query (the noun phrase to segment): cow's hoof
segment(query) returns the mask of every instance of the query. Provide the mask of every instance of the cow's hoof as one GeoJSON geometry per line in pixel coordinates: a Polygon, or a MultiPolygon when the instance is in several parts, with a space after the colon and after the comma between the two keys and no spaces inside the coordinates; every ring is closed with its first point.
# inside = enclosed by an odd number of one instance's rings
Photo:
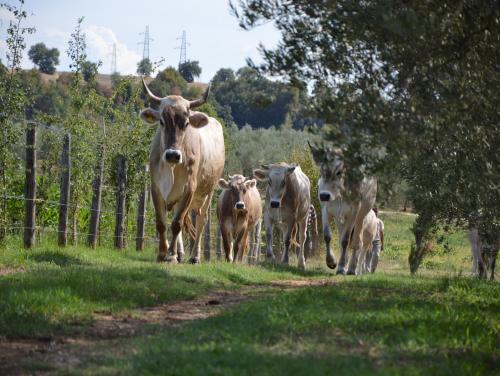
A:
{"type": "Polygon", "coordinates": [[[200,263],[200,259],[197,257],[192,257],[189,259],[189,263],[192,264],[198,264],[200,263]]]}
{"type": "Polygon", "coordinates": [[[330,269],[334,270],[336,268],[337,264],[334,260],[328,260],[327,258],[326,263],[326,264],[330,269]]]}
{"type": "Polygon", "coordinates": [[[305,263],[299,263],[298,265],[298,269],[304,271],[306,268],[305,263]]]}
{"type": "Polygon", "coordinates": [[[177,264],[178,262],[178,261],[177,257],[176,257],[172,255],[168,256],[165,260],[167,263],[172,264],[177,264]]]}
{"type": "Polygon", "coordinates": [[[356,275],[356,272],[354,271],[347,271],[346,275],[356,275]]]}
{"type": "Polygon", "coordinates": [[[177,259],[178,263],[182,263],[184,260],[184,253],[180,254],[178,254],[177,259]]]}
{"type": "Polygon", "coordinates": [[[156,261],[160,263],[161,262],[166,262],[168,257],[167,254],[158,254],[156,260],[156,261]]]}
{"type": "Polygon", "coordinates": [[[341,269],[338,269],[336,273],[338,275],[345,275],[345,271],[341,269]]]}

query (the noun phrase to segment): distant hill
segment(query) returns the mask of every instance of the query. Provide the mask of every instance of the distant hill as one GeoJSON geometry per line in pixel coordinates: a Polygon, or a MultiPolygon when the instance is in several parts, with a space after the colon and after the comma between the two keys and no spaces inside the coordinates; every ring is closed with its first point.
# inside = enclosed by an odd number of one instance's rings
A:
{"type": "MultiPolygon", "coordinates": [[[[61,76],[69,76],[72,72],[66,72],[62,71],[60,72],[55,72],[54,74],[50,74],[40,73],[41,78],[43,83],[46,84],[57,81],[61,76]]],[[[112,75],[108,74],[98,74],[96,78],[97,83],[106,89],[112,90],[112,83],[111,79],[112,75]]],[[[194,87],[199,88],[204,91],[208,87],[208,83],[195,82],[191,83],[188,83],[188,87],[194,87]]],[[[136,83],[140,84],[141,77],[135,75],[131,75],[136,83]]],[[[153,77],[146,77],[146,82],[149,84],[153,79],[153,77]]]]}

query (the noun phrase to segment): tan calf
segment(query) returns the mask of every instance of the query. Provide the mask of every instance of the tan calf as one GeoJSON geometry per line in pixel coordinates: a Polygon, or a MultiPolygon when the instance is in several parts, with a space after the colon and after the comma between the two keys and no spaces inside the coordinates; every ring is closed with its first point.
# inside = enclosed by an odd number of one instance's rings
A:
{"type": "MultiPolygon", "coordinates": [[[[260,221],[262,216],[262,208],[260,195],[256,187],[256,179],[248,180],[242,175],[229,176],[229,182],[223,179],[219,179],[219,185],[223,190],[218,200],[217,211],[217,215],[220,225],[226,259],[226,261],[242,261],[247,244],[248,234],[254,229],[260,221]]],[[[254,248],[252,255],[257,254],[254,248]]]]}

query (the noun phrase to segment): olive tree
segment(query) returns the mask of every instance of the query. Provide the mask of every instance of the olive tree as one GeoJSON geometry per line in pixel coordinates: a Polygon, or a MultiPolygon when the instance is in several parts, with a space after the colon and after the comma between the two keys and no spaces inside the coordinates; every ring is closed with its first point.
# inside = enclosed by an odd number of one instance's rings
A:
{"type": "Polygon", "coordinates": [[[283,37],[275,48],[260,47],[265,62],[256,68],[265,72],[307,82],[313,90],[313,109],[324,121],[333,125],[323,136],[326,140],[343,148],[348,166],[347,179],[358,180],[364,171],[390,178],[392,170],[398,170],[408,183],[409,195],[418,218],[414,228],[415,243],[410,256],[411,271],[416,272],[434,228],[439,225],[470,225],[479,227],[482,234],[491,240],[497,239],[500,231],[500,191],[498,187],[500,160],[499,108],[500,104],[498,57],[500,46],[500,8],[495,0],[410,2],[402,0],[381,0],[368,2],[279,0],[244,0],[231,2],[231,6],[243,29],[255,27],[262,23],[272,21],[283,37]]]}

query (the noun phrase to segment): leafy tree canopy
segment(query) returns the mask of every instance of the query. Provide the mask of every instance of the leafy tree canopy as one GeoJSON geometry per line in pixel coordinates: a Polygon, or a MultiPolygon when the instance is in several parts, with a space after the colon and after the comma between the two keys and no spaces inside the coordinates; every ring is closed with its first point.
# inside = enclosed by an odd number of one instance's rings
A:
{"type": "Polygon", "coordinates": [[[194,79],[200,76],[202,71],[198,61],[187,61],[185,62],[180,64],[178,70],[179,72],[186,81],[190,83],[195,81],[194,80],[194,79]]]}
{"type": "Polygon", "coordinates": [[[137,68],[137,72],[139,75],[146,76],[150,76],[153,71],[153,65],[149,58],[144,58],[138,63],[137,68]]]}
{"type": "Polygon", "coordinates": [[[59,52],[56,48],[48,49],[44,43],[37,43],[30,48],[28,55],[31,61],[36,65],[37,65],[40,72],[48,74],[53,74],[57,68],[55,68],[59,63],[59,52]]]}
{"type": "Polygon", "coordinates": [[[500,174],[499,133],[500,113],[500,71],[498,67],[498,52],[500,48],[500,9],[494,0],[408,2],[404,0],[387,0],[356,2],[345,0],[330,1],[272,0],[242,0],[230,4],[243,28],[250,28],[271,20],[282,33],[282,40],[275,49],[260,48],[266,62],[258,67],[262,71],[308,82],[313,87],[315,111],[324,121],[332,125],[325,134],[326,140],[344,148],[352,179],[359,179],[355,172],[364,171],[380,174],[384,169],[397,170],[407,179],[415,211],[420,214],[416,228],[417,244],[435,223],[467,223],[481,227],[483,233],[496,240],[499,232],[500,192],[498,181],[500,174]]]}

